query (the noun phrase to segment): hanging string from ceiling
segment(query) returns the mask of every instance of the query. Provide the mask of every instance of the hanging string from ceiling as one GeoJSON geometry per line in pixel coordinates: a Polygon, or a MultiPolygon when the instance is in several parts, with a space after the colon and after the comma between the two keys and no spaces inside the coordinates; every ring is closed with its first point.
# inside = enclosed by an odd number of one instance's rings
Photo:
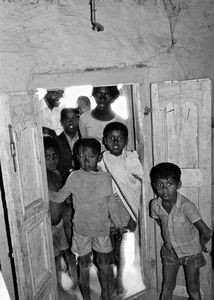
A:
{"type": "Polygon", "coordinates": [[[96,22],[96,13],[95,0],[90,0],[89,5],[90,3],[90,17],[92,26],[92,30],[95,31],[99,32],[100,31],[104,31],[104,26],[96,22]]]}

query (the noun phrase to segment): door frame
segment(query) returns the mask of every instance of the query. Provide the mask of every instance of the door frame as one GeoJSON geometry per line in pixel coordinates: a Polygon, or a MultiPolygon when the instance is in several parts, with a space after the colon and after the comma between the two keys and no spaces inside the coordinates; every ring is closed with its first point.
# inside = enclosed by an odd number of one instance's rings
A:
{"type": "Polygon", "coordinates": [[[143,259],[144,281],[147,289],[153,289],[157,290],[157,270],[156,266],[157,260],[155,250],[155,229],[154,222],[149,217],[149,210],[148,206],[149,200],[154,197],[153,191],[150,184],[149,175],[150,170],[153,165],[152,146],[151,113],[149,110],[151,104],[150,99],[151,94],[150,87],[151,82],[149,80],[147,70],[143,66],[138,68],[134,67],[129,69],[125,67],[120,69],[110,68],[100,70],[86,71],[82,72],[70,71],[67,73],[58,73],[60,72],[49,74],[45,73],[39,74],[33,74],[31,82],[29,84],[29,89],[37,90],[37,88],[52,89],[63,89],[70,86],[92,85],[97,86],[106,85],[125,84],[132,85],[136,90],[137,95],[135,98],[136,104],[133,108],[134,112],[138,117],[135,121],[135,125],[137,129],[136,137],[136,147],[140,159],[143,164],[145,177],[144,186],[142,193],[145,200],[144,204],[144,214],[142,214],[141,218],[145,225],[143,231],[141,242],[144,247],[142,255],[143,259]],[[144,115],[145,108],[145,107],[149,109],[144,115]],[[146,158],[144,162],[144,157],[146,158]]]}

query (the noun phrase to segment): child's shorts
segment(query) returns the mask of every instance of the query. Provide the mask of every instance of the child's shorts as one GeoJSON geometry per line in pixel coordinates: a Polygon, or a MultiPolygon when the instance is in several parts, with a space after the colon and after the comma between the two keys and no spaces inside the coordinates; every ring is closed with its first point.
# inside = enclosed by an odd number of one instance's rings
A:
{"type": "Polygon", "coordinates": [[[103,253],[108,253],[112,251],[112,246],[111,241],[109,236],[89,237],[83,236],[74,232],[73,231],[72,244],[71,251],[79,256],[83,256],[91,252],[92,249],[98,252],[103,253]]]}
{"type": "Polygon", "coordinates": [[[198,268],[202,267],[206,265],[206,262],[203,253],[201,252],[193,255],[181,257],[179,259],[178,257],[173,249],[170,251],[163,245],[161,249],[161,253],[162,263],[166,265],[170,265],[169,264],[173,265],[182,266],[180,265],[187,266],[197,268],[198,268]]]}

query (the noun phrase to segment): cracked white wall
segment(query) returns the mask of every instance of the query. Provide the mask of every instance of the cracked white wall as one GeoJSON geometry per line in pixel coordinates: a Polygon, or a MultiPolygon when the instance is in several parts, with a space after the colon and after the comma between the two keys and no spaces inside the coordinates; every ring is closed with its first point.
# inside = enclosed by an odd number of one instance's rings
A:
{"type": "Polygon", "coordinates": [[[137,65],[144,65],[146,69],[147,82],[167,80],[179,80],[208,77],[212,80],[214,79],[214,70],[213,66],[214,56],[214,4],[212,0],[141,0],[96,0],[96,20],[104,26],[104,32],[93,32],[90,20],[90,12],[89,1],[81,0],[34,0],[30,2],[26,0],[6,0],[0,4],[0,49],[1,53],[0,60],[0,91],[26,90],[30,87],[33,74],[45,73],[49,74],[100,68],[123,67],[129,67],[137,65]]]}

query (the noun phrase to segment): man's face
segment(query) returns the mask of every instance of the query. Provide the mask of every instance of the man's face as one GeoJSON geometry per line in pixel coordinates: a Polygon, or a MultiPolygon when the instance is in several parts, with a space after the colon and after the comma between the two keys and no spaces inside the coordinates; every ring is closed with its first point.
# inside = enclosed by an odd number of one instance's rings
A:
{"type": "Polygon", "coordinates": [[[100,87],[95,96],[94,96],[96,104],[97,104],[96,109],[103,113],[104,112],[108,112],[110,109],[111,105],[114,101],[111,96],[111,93],[110,93],[108,88],[106,87],[100,87]]]}
{"type": "Polygon", "coordinates": [[[55,107],[59,107],[60,103],[60,100],[63,96],[64,92],[63,90],[59,90],[57,91],[47,91],[46,98],[46,99],[51,107],[53,108],[55,107]]]}
{"type": "Polygon", "coordinates": [[[79,118],[77,114],[73,112],[67,112],[67,113],[64,119],[62,121],[61,119],[61,124],[66,134],[70,135],[74,135],[77,131],[78,130],[79,118]]]}

